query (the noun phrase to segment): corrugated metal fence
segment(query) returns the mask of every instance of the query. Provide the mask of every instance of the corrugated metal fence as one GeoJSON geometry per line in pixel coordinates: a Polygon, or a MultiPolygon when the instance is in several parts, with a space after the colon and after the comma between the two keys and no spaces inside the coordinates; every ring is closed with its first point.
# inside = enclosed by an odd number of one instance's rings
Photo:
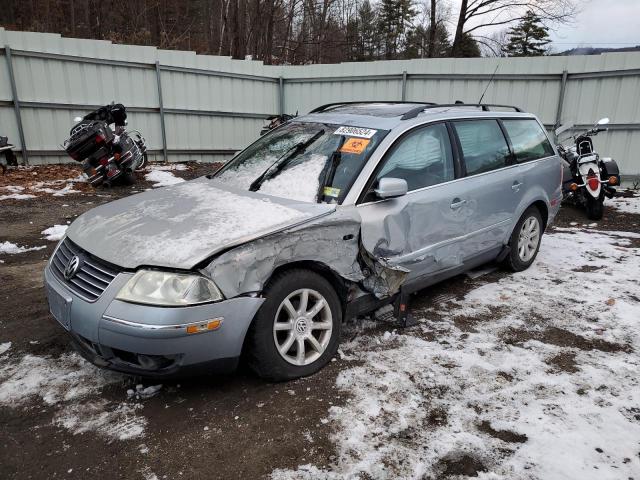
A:
{"type": "Polygon", "coordinates": [[[601,117],[611,117],[610,130],[595,139],[601,154],[617,158],[624,174],[640,174],[640,162],[635,154],[640,148],[640,52],[587,56],[496,59],[442,59],[297,66],[267,66],[255,61],[235,61],[225,57],[196,55],[192,52],[168,51],[150,47],[115,45],[105,41],[69,39],[50,34],[5,31],[0,30],[0,79],[0,134],[7,135],[18,144],[23,155],[31,164],[54,163],[67,160],[60,145],[75,117],[114,100],[128,105],[130,128],[139,129],[147,139],[154,159],[215,161],[225,159],[256,138],[265,118],[270,114],[305,112],[320,104],[344,100],[416,100],[449,103],[454,101],[477,102],[497,66],[498,70],[483,100],[488,103],[513,104],[537,114],[549,129],[569,121],[585,129],[601,117]]]}

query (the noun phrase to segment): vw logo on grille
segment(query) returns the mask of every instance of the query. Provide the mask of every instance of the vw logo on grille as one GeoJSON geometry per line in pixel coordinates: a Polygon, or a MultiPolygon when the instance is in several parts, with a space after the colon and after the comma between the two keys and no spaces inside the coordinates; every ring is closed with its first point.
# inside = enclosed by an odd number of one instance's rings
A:
{"type": "Polygon", "coordinates": [[[81,262],[79,256],[73,256],[69,261],[64,271],[64,279],[69,280],[74,277],[80,267],[81,262]]]}

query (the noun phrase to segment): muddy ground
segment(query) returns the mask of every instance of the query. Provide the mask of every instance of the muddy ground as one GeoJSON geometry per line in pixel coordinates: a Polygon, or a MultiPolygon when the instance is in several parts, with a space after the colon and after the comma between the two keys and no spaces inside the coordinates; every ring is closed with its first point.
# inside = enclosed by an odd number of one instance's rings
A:
{"type": "MultiPolygon", "coordinates": [[[[144,437],[125,440],[112,439],[91,431],[77,434],[53,423],[54,408],[36,397],[27,405],[0,408],[0,479],[53,478],[137,478],[250,479],[267,477],[275,468],[294,468],[301,464],[310,463],[321,466],[330,464],[335,454],[328,425],[323,422],[329,407],[348,401],[335,390],[335,378],[345,363],[339,357],[314,377],[283,384],[269,384],[257,378],[243,368],[231,376],[198,378],[164,383],[159,393],[151,398],[140,399],[141,411],[147,421],[144,437]]],[[[57,242],[42,240],[41,231],[56,224],[65,224],[92,207],[151,186],[142,179],[136,186],[94,190],[85,188],[81,193],[57,197],[48,195],[26,200],[7,200],[0,202],[0,240],[28,246],[46,245],[46,249],[15,255],[2,255],[0,267],[0,343],[11,342],[10,355],[14,358],[27,354],[56,358],[71,351],[63,330],[49,314],[42,282],[42,271],[57,242]]],[[[460,276],[416,295],[412,306],[415,312],[444,297],[462,297],[471,287],[472,281],[467,276],[460,276]]],[[[605,210],[605,219],[597,224],[599,230],[622,230],[640,232],[636,215],[609,216],[605,210]]],[[[121,381],[107,386],[98,394],[113,403],[127,401],[127,390],[135,387],[139,380],[123,376],[121,381]]],[[[563,207],[556,226],[568,226],[570,222],[589,223],[582,212],[563,207]]],[[[193,178],[209,171],[212,167],[193,164],[188,170],[174,172],[179,177],[193,178]]],[[[463,473],[470,468],[463,458],[446,468],[446,472],[463,473]]],[[[553,361],[552,368],[573,369],[572,357],[561,357],[553,361]]],[[[456,322],[473,329],[474,318],[457,318],[456,322]]],[[[350,325],[345,335],[359,335],[357,325],[350,325]]],[[[492,279],[499,279],[504,273],[497,271],[486,274],[492,279]]],[[[515,330],[510,342],[524,341],[515,330]]]]}

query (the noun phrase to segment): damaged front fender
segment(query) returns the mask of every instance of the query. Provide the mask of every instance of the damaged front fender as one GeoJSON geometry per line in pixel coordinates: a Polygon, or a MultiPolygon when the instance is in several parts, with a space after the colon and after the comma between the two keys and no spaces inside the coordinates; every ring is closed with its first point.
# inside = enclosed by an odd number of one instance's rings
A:
{"type": "Polygon", "coordinates": [[[269,279],[277,268],[298,262],[309,261],[324,265],[351,285],[358,285],[366,292],[370,292],[378,298],[383,298],[396,294],[408,272],[401,267],[390,266],[382,259],[377,259],[369,252],[364,249],[360,240],[361,219],[355,208],[338,208],[335,212],[299,226],[257,239],[222,253],[202,270],[213,279],[227,298],[254,293],[261,292],[269,279]]]}

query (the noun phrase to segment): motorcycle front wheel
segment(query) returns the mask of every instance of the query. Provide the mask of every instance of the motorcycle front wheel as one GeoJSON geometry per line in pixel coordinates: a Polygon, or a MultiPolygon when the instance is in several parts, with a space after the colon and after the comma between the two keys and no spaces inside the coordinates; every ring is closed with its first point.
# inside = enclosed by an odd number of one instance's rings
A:
{"type": "Polygon", "coordinates": [[[602,197],[598,198],[594,198],[590,196],[587,196],[586,201],[586,209],[587,217],[591,220],[601,220],[603,216],[604,206],[603,207],[604,200],[602,197]]]}

